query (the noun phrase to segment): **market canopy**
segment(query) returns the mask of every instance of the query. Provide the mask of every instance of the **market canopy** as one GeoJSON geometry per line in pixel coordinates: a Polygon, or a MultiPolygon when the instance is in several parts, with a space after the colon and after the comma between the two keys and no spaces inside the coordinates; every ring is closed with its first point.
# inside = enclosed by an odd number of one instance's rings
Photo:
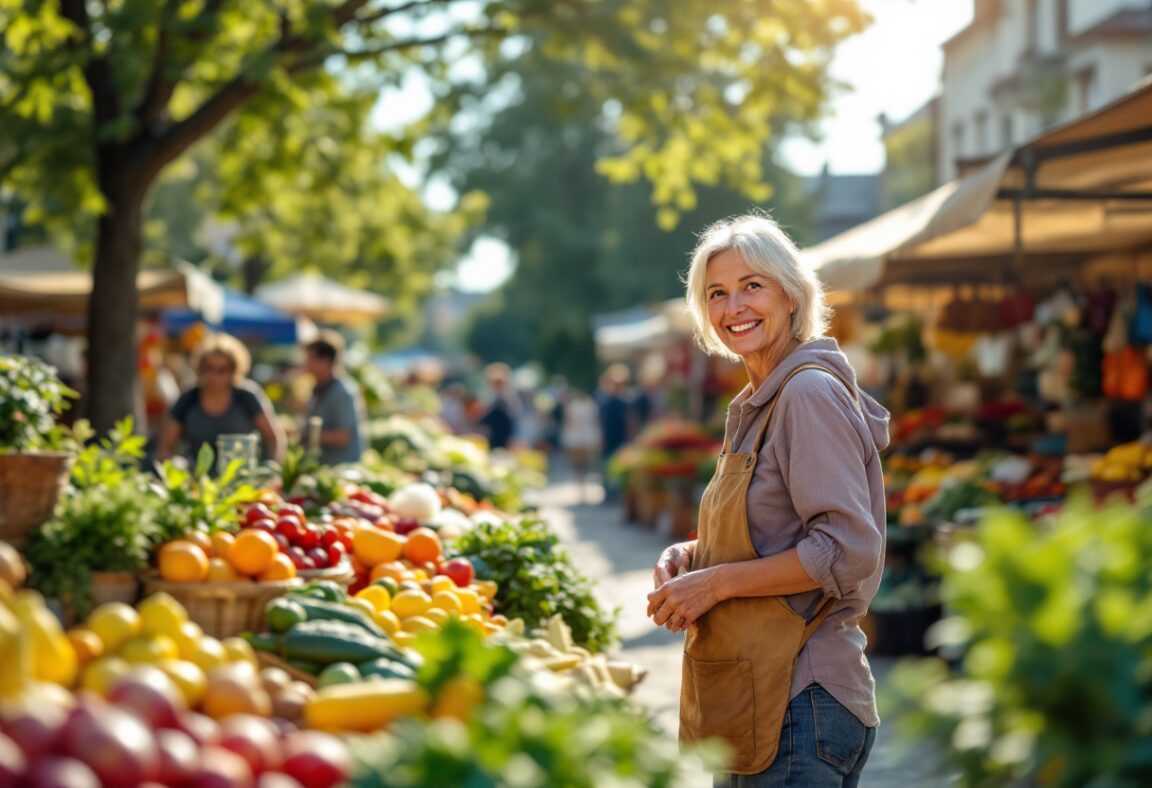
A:
{"type": "Polygon", "coordinates": [[[256,289],[255,295],[260,300],[286,312],[305,316],[321,323],[352,325],[370,323],[380,319],[389,312],[390,306],[388,299],[372,293],[350,287],[314,273],[305,273],[264,285],[256,289]]]}
{"type": "Polygon", "coordinates": [[[297,344],[306,340],[316,328],[305,318],[286,314],[271,306],[235,290],[224,288],[223,293],[223,306],[220,319],[215,321],[208,319],[198,310],[184,308],[165,310],[161,315],[161,323],[168,334],[177,334],[198,323],[204,323],[213,329],[228,333],[245,342],[275,344],[297,344]]]}
{"type": "Polygon", "coordinates": [[[880,283],[941,281],[954,278],[995,279],[1027,257],[1074,263],[1078,256],[1135,248],[1152,240],[1152,82],[1150,78],[1121,99],[1087,116],[1040,135],[992,161],[976,173],[946,184],[925,196],[806,250],[804,254],[830,290],[860,290],[880,283]]]}
{"type": "MultiPolygon", "coordinates": [[[[25,248],[0,256],[0,314],[32,320],[45,320],[86,315],[92,286],[91,272],[78,269],[72,261],[50,245],[25,248]]],[[[142,269],[137,279],[141,309],[146,311],[177,307],[190,307],[213,319],[218,319],[223,302],[223,293],[209,276],[190,264],[178,260],[171,267],[142,269]]]]}

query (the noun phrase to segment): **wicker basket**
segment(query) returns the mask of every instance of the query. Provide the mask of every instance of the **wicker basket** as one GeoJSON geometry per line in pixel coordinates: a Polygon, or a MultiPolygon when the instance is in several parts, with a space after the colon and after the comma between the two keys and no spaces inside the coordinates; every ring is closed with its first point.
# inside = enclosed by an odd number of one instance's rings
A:
{"type": "Polygon", "coordinates": [[[69,453],[0,453],[0,540],[6,541],[21,550],[30,532],[49,519],[69,475],[74,456],[69,453]]]}
{"type": "Polygon", "coordinates": [[[284,595],[287,591],[302,584],[301,579],[258,583],[175,583],[163,581],[153,574],[145,579],[145,596],[158,592],[167,592],[186,608],[190,618],[202,628],[205,634],[219,638],[230,637],[245,631],[261,631],[264,627],[264,608],[268,601],[284,595]]]}
{"type": "Polygon", "coordinates": [[[294,680],[303,682],[314,688],[317,686],[318,676],[293,666],[278,656],[269,652],[257,650],[256,655],[262,667],[272,667],[282,669],[294,680]]]}

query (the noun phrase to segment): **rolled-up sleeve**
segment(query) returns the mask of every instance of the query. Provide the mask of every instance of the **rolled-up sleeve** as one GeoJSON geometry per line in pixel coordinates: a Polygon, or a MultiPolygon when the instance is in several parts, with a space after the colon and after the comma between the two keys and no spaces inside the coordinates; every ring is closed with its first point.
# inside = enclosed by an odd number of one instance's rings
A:
{"type": "Polygon", "coordinates": [[[832,382],[827,386],[805,386],[804,396],[789,396],[782,401],[776,416],[780,421],[775,431],[784,440],[774,441],[777,460],[794,507],[804,525],[806,535],[796,546],[798,558],[805,571],[831,596],[839,598],[854,590],[875,572],[881,559],[883,536],[873,513],[866,464],[875,454],[874,447],[866,444],[857,423],[861,420],[846,392],[832,391],[832,382]]]}

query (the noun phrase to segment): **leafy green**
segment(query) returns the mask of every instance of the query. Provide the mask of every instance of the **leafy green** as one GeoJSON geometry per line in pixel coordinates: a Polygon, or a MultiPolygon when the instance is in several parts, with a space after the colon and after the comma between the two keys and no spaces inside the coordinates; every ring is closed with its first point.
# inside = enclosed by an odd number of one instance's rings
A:
{"type": "Polygon", "coordinates": [[[11,355],[0,355],[0,451],[34,451],[71,449],[73,444],[66,430],[56,422],[56,417],[69,407],[68,399],[78,397],[77,392],[64,385],[57,376],[54,368],[36,358],[11,355]]]}
{"type": "MultiPolygon", "coordinates": [[[[101,441],[89,444],[78,456],[71,475],[69,489],[62,498],[52,519],[32,533],[24,554],[30,566],[32,584],[47,596],[59,598],[78,616],[85,615],[91,605],[91,573],[102,571],[142,572],[147,566],[149,554],[158,537],[157,516],[162,499],[150,489],[148,476],[139,470],[139,462],[143,455],[144,438],[132,434],[132,420],[124,419],[101,441]]],[[[82,425],[77,435],[88,436],[86,425],[82,425]]]]}
{"type": "Polygon", "coordinates": [[[210,532],[235,524],[238,506],[256,499],[257,489],[240,479],[241,461],[235,460],[216,478],[212,478],[213,456],[211,448],[206,445],[201,448],[195,468],[190,470],[172,461],[166,461],[158,465],[157,471],[162,487],[154,490],[163,503],[158,515],[156,541],[163,542],[178,538],[195,530],[210,532]]]}
{"type": "Polygon", "coordinates": [[[1152,511],[1138,507],[1114,507],[1098,511],[1082,500],[1071,504],[1052,524],[1038,525],[1004,511],[986,518],[975,534],[952,545],[943,572],[943,598],[952,616],[936,626],[935,640],[963,658],[956,676],[939,659],[902,664],[890,682],[895,694],[891,700],[909,731],[941,744],[948,765],[960,768],[968,785],[1041,784],[1059,786],[1108,785],[1147,785],[1152,777],[1152,573],[1152,511]]]}
{"type": "Polygon", "coordinates": [[[510,618],[522,618],[529,627],[536,626],[558,612],[572,630],[575,642],[593,651],[603,651],[616,640],[615,622],[618,611],[606,612],[594,595],[592,581],[577,568],[557,536],[544,520],[526,517],[515,521],[482,521],[456,541],[456,552],[471,559],[478,577],[497,581],[499,588],[496,601],[497,609],[510,618]]]}

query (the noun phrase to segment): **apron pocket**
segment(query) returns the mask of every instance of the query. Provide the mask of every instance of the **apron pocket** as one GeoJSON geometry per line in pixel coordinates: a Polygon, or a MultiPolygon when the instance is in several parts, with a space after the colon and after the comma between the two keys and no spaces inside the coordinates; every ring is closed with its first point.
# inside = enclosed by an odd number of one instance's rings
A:
{"type": "Polygon", "coordinates": [[[698,661],[685,653],[685,680],[692,688],[688,707],[681,709],[682,736],[693,741],[717,736],[725,740],[732,749],[732,764],[744,764],[752,762],[755,756],[755,696],[750,660],[698,661]]]}

